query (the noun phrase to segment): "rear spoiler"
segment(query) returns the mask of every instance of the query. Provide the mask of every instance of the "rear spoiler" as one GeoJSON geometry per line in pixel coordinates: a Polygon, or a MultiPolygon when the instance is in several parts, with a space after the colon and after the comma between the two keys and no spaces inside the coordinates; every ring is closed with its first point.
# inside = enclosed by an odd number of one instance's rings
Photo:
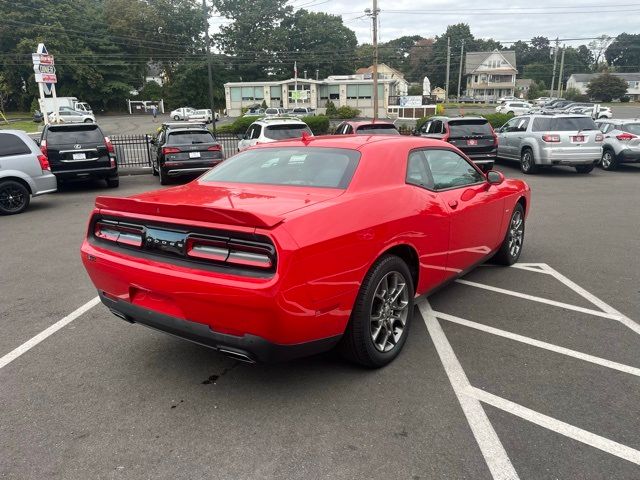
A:
{"type": "Polygon", "coordinates": [[[242,210],[207,207],[206,206],[171,204],[144,201],[140,199],[103,196],[98,196],[95,202],[96,208],[119,212],[117,211],[139,214],[214,223],[247,227],[272,228],[283,221],[283,217],[254,213],[242,210]]]}

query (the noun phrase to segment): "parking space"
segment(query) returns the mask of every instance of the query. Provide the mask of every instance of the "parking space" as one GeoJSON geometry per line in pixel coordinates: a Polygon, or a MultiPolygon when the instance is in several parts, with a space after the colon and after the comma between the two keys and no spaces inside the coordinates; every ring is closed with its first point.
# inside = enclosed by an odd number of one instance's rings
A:
{"type": "MultiPolygon", "coordinates": [[[[5,441],[0,443],[0,478],[118,479],[151,478],[279,478],[536,479],[579,478],[635,479],[640,477],[640,316],[638,305],[640,263],[637,258],[640,212],[634,207],[640,170],[632,166],[613,173],[596,170],[589,177],[561,168],[527,178],[534,195],[521,264],[511,268],[482,266],[418,304],[404,352],[385,369],[369,371],[347,364],[332,354],[277,365],[245,365],[198,346],[117,319],[102,306],[89,304],[96,295],[79,261],[79,248],[95,195],[128,195],[160,187],[151,175],[122,177],[119,190],[107,190],[98,185],[72,186],[59,193],[36,199],[25,214],[0,219],[0,289],[3,299],[0,305],[0,430],[5,441]],[[87,310],[68,317],[83,304],[87,310]]],[[[509,176],[521,176],[513,165],[498,165],[509,176]]]]}

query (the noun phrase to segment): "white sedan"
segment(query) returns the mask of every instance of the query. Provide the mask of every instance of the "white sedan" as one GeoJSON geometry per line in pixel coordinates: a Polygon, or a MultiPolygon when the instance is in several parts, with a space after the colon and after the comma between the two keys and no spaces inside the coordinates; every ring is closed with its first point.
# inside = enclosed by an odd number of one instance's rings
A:
{"type": "MultiPolygon", "coordinates": [[[[198,109],[193,113],[188,116],[188,121],[194,121],[198,122],[211,123],[213,118],[212,109],[198,109]]],[[[219,113],[215,113],[216,122],[219,118],[219,113]]]]}
{"type": "Polygon", "coordinates": [[[176,121],[189,120],[190,116],[196,112],[196,110],[190,107],[183,107],[172,111],[169,117],[176,121]]]}
{"type": "Polygon", "coordinates": [[[48,118],[50,123],[95,123],[96,121],[95,116],[91,113],[69,109],[62,107],[57,114],[54,112],[49,113],[48,118]]]}
{"type": "Polygon", "coordinates": [[[530,113],[530,112],[533,107],[533,105],[527,102],[519,101],[510,101],[500,105],[496,107],[496,113],[505,113],[517,116],[530,113]]]}

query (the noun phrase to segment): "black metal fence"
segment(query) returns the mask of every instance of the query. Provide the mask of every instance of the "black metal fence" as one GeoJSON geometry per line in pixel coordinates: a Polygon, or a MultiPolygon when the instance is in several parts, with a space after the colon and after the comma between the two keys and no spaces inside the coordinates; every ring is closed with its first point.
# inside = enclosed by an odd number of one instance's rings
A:
{"type": "Polygon", "coordinates": [[[151,167],[151,158],[150,154],[151,140],[151,135],[114,135],[110,136],[118,161],[119,168],[136,167],[151,167]]]}
{"type": "Polygon", "coordinates": [[[233,134],[226,133],[216,134],[217,141],[221,144],[224,158],[228,158],[238,152],[238,147],[239,139],[237,135],[233,134]]]}

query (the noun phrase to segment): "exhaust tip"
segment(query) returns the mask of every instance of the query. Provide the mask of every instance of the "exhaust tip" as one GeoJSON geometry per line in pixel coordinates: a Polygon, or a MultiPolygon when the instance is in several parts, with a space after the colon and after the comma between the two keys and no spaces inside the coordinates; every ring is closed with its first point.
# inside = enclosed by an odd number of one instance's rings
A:
{"type": "Polygon", "coordinates": [[[229,357],[242,362],[253,364],[257,363],[250,357],[247,354],[233,350],[229,350],[224,348],[219,348],[219,352],[229,357]]]}
{"type": "Polygon", "coordinates": [[[117,317],[131,324],[136,323],[124,314],[120,312],[113,309],[110,309],[110,312],[117,317]]]}

